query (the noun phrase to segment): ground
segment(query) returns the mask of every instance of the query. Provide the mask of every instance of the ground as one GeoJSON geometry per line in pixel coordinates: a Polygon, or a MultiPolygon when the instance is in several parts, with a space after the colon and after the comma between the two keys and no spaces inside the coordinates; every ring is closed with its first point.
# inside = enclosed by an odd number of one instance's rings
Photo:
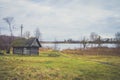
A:
{"type": "Polygon", "coordinates": [[[52,56],[47,53],[41,53],[40,56],[33,56],[7,55],[0,55],[0,80],[119,80],[120,78],[120,57],[118,56],[91,56],[85,55],[83,56],[66,54],[58,53],[61,55],[53,56],[52,56]]]}

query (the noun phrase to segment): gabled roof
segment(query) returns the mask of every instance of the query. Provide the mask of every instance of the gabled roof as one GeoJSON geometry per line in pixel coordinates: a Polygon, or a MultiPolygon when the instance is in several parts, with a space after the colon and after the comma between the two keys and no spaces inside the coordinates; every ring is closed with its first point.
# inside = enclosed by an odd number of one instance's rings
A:
{"type": "Polygon", "coordinates": [[[32,43],[36,40],[37,44],[38,42],[39,47],[41,47],[41,44],[40,44],[38,39],[36,38],[24,39],[26,38],[21,38],[17,39],[12,42],[12,46],[15,47],[31,47],[32,43]]]}

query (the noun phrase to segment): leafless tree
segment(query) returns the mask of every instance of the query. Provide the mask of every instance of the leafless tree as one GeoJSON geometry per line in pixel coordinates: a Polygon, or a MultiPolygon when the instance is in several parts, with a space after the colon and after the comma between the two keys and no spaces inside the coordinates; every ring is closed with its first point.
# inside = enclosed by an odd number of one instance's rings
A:
{"type": "Polygon", "coordinates": [[[0,35],[0,49],[5,50],[9,50],[10,46],[10,38],[12,37],[4,35],[0,35]]]}
{"type": "Polygon", "coordinates": [[[36,29],[34,34],[37,39],[41,40],[42,38],[41,37],[41,33],[39,29],[40,28],[36,28],[36,29]]]}
{"type": "Polygon", "coordinates": [[[55,42],[54,46],[54,50],[58,50],[58,46],[56,38],[55,37],[54,44],[55,42]]]}
{"type": "Polygon", "coordinates": [[[101,36],[98,36],[97,40],[96,41],[98,45],[98,47],[101,47],[102,41],[101,40],[101,36]]]}
{"type": "MultiPolygon", "coordinates": [[[[90,38],[91,42],[95,42],[98,38],[98,34],[97,34],[94,32],[93,31],[90,35],[90,38]]],[[[93,47],[93,43],[91,43],[91,47],[93,47]]]]}
{"type": "Polygon", "coordinates": [[[30,31],[26,31],[23,36],[25,37],[23,38],[29,39],[30,37],[30,31]]]}
{"type": "Polygon", "coordinates": [[[5,20],[9,27],[10,32],[11,36],[9,40],[8,49],[7,48],[7,53],[10,53],[10,49],[12,45],[11,44],[14,38],[13,35],[13,27],[12,23],[14,19],[13,17],[7,17],[2,19],[5,20]]]}
{"type": "Polygon", "coordinates": [[[115,39],[117,43],[116,46],[118,48],[120,48],[120,32],[116,32],[118,33],[115,33],[115,39]]]}
{"type": "Polygon", "coordinates": [[[3,21],[4,19],[9,26],[9,28],[11,35],[12,36],[13,36],[12,27],[12,23],[14,18],[12,17],[5,17],[7,18],[3,18],[3,21]]]}
{"type": "Polygon", "coordinates": [[[83,48],[86,49],[87,45],[87,41],[89,41],[85,38],[87,37],[83,37],[82,41],[81,41],[83,45],[83,48]]]}
{"type": "Polygon", "coordinates": [[[0,28],[0,36],[1,34],[1,26],[0,28]]]}
{"type": "Polygon", "coordinates": [[[94,32],[93,31],[90,35],[90,40],[93,41],[97,40],[98,36],[99,35],[94,32]]]}

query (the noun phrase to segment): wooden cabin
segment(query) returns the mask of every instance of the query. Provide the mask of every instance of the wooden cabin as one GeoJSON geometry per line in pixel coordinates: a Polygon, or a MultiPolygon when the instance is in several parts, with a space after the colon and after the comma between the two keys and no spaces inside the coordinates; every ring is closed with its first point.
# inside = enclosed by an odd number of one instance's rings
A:
{"type": "Polygon", "coordinates": [[[41,45],[38,39],[36,38],[32,38],[28,39],[20,38],[21,39],[17,39],[13,41],[12,46],[13,50],[13,54],[20,54],[33,55],[38,55],[39,53],[39,49],[41,46],[41,45]]]}

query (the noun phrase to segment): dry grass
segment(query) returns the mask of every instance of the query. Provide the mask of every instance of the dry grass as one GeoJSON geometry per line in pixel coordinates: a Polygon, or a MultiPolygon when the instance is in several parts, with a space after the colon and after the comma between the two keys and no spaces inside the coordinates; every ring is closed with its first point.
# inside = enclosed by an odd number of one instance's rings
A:
{"type": "Polygon", "coordinates": [[[91,56],[87,55],[81,56],[82,55],[65,54],[54,52],[46,52],[42,53],[38,56],[34,56],[10,55],[4,55],[0,56],[0,80],[119,80],[120,78],[120,57],[118,56],[91,56]],[[61,56],[53,57],[54,56],[49,56],[49,54],[58,54],[61,56]]]}
{"type": "Polygon", "coordinates": [[[62,53],[71,54],[85,55],[115,55],[120,56],[120,49],[116,48],[90,48],[86,49],[68,49],[61,51],[62,53]]]}

